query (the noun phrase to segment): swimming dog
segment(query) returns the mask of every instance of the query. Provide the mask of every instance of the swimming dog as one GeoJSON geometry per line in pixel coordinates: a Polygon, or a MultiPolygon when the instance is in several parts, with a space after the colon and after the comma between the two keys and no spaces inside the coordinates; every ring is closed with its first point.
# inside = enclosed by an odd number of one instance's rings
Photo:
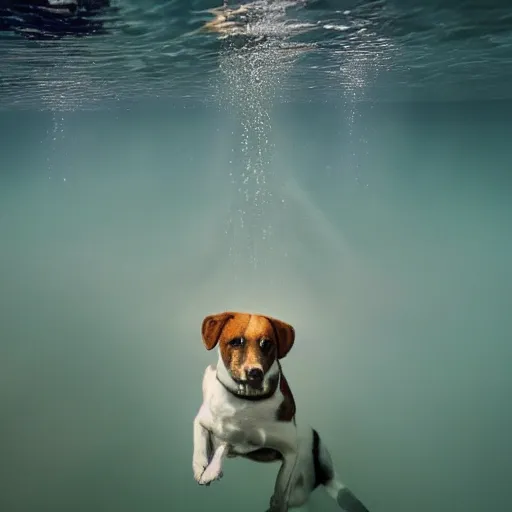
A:
{"type": "Polygon", "coordinates": [[[366,508],[338,477],[328,451],[316,430],[308,426],[297,425],[295,400],[281,368],[281,361],[291,349],[295,340],[295,331],[292,326],[278,319],[262,315],[234,312],[225,312],[205,317],[202,324],[202,339],[207,351],[218,347],[219,356],[217,364],[208,366],[204,374],[202,385],[203,402],[193,424],[193,471],[195,480],[201,485],[207,485],[222,477],[223,460],[227,457],[243,457],[259,462],[281,461],[269,510],[273,512],[281,512],[304,505],[315,488],[323,486],[340,507],[348,512],[369,512],[366,508]]]}

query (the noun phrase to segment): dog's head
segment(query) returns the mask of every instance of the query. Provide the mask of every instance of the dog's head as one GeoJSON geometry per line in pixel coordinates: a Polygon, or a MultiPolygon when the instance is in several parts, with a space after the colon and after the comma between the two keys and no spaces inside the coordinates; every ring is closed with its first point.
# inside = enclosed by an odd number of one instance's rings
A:
{"type": "Polygon", "coordinates": [[[231,312],[226,312],[208,316],[202,322],[202,339],[207,350],[211,350],[218,345],[223,364],[231,377],[238,385],[246,385],[254,389],[261,389],[267,374],[277,360],[284,358],[293,346],[295,338],[295,332],[292,326],[280,320],[265,316],[245,313],[231,312]]]}

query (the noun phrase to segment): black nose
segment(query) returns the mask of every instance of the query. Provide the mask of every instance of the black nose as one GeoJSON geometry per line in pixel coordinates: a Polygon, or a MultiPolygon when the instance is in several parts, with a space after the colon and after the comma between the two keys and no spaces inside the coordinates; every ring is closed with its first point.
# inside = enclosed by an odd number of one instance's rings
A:
{"type": "Polygon", "coordinates": [[[263,372],[261,369],[257,368],[252,368],[247,371],[247,379],[250,381],[254,381],[259,382],[263,380],[263,372]]]}

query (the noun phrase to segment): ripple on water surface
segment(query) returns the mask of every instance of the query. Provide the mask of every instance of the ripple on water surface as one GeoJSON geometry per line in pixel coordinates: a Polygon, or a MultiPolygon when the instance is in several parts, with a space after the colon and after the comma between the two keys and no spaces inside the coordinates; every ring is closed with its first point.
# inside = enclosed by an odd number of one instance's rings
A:
{"type": "Polygon", "coordinates": [[[266,59],[269,40],[275,51],[295,56],[276,93],[280,101],[325,101],[342,96],[380,100],[450,100],[510,97],[512,76],[512,14],[507,2],[492,0],[486,3],[445,1],[345,1],[341,10],[335,1],[269,1],[243,2],[245,11],[234,20],[234,30],[200,30],[215,17],[209,10],[215,3],[204,0],[143,0],[36,0],[52,3],[36,10],[21,0],[0,0],[0,50],[2,54],[2,73],[0,77],[0,108],[47,108],[59,110],[102,107],[123,100],[170,98],[209,102],[215,99],[218,81],[222,77],[221,62],[226,49],[244,47],[253,55],[259,53],[266,59]]]}

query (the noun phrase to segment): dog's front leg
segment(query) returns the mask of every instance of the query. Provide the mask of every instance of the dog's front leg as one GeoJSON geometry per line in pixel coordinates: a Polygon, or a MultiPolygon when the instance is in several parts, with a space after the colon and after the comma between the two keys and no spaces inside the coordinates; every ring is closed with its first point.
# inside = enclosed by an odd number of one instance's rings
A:
{"type": "Polygon", "coordinates": [[[201,420],[205,413],[205,411],[202,406],[194,420],[193,425],[193,471],[196,482],[201,483],[201,477],[208,465],[209,461],[211,441],[210,436],[210,432],[201,424],[201,420]]]}
{"type": "Polygon", "coordinates": [[[227,443],[223,443],[218,446],[215,452],[208,465],[202,474],[198,484],[203,485],[209,485],[212,481],[219,480],[223,476],[222,469],[222,463],[227,454],[229,446],[227,443]]]}

